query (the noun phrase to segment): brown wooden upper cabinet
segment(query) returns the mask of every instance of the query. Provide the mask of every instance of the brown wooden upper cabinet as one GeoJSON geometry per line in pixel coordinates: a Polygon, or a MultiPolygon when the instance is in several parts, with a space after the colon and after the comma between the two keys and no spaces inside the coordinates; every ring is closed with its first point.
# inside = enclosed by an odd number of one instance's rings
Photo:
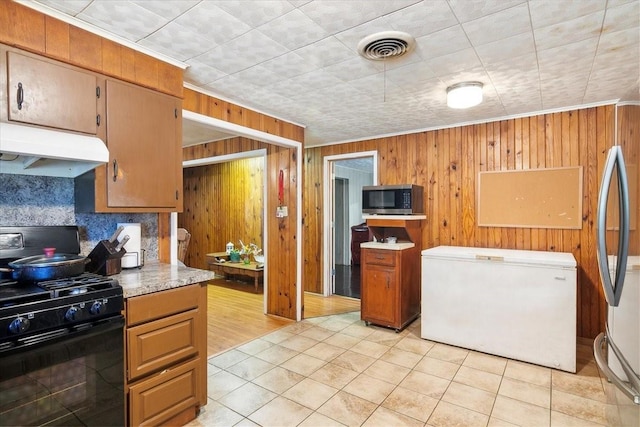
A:
{"type": "Polygon", "coordinates": [[[18,53],[10,51],[7,53],[8,87],[8,120],[97,135],[98,131],[98,77],[94,74],[18,53]]]}
{"type": "Polygon", "coordinates": [[[109,155],[109,163],[75,179],[75,192],[76,212],[178,212],[183,210],[182,178],[182,101],[178,98],[107,77],[105,85],[106,139],[109,155]]]}
{"type": "Polygon", "coordinates": [[[180,138],[181,132],[181,101],[174,97],[115,80],[106,80],[107,143],[110,154],[110,160],[106,168],[107,207],[112,208],[122,207],[139,208],[156,208],[172,210],[182,210],[182,162],[180,138]]]}

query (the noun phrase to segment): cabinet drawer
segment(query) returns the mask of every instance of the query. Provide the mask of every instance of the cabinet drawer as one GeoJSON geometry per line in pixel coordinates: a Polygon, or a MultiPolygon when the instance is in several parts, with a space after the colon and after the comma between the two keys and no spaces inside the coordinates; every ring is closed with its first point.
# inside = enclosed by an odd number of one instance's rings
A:
{"type": "Polygon", "coordinates": [[[127,336],[128,350],[127,354],[128,362],[128,379],[132,380],[166,367],[176,362],[196,355],[198,351],[197,340],[197,326],[198,309],[189,311],[127,329],[127,336]]]}
{"type": "Polygon", "coordinates": [[[127,299],[127,311],[126,316],[127,322],[127,326],[135,325],[140,323],[165,317],[169,315],[174,314],[193,309],[198,307],[198,295],[199,285],[191,285],[127,299]]]}
{"type": "Polygon", "coordinates": [[[129,425],[133,426],[152,425],[160,425],[174,416],[185,410],[198,404],[197,389],[200,362],[199,358],[187,362],[174,368],[165,370],[153,377],[135,384],[129,388],[129,400],[130,414],[129,425]]]}
{"type": "Polygon", "coordinates": [[[390,266],[395,266],[396,262],[396,255],[395,251],[385,250],[366,249],[364,252],[364,259],[366,264],[370,264],[390,266]]]}

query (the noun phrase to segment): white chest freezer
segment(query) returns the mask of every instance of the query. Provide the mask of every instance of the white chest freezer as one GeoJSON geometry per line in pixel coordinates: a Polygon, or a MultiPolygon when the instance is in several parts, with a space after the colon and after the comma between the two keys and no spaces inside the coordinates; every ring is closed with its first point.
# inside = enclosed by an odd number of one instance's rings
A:
{"type": "Polygon", "coordinates": [[[422,297],[421,338],[572,372],[576,371],[576,326],[577,282],[576,261],[571,253],[440,246],[422,251],[422,297]]]}

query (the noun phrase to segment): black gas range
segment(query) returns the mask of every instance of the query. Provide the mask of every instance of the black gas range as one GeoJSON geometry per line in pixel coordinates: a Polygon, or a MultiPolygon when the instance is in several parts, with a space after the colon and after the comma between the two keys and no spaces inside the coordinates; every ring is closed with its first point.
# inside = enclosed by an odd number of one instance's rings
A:
{"type": "Polygon", "coordinates": [[[16,275],[16,271],[1,271],[16,260],[43,254],[43,248],[55,247],[57,252],[81,259],[78,227],[0,227],[0,388],[2,395],[0,402],[0,425],[22,425],[55,426],[84,425],[121,426],[125,424],[124,397],[124,325],[122,288],[114,278],[80,271],[70,277],[51,276],[54,280],[27,280],[36,276],[16,275]]]}
{"type": "MultiPolygon", "coordinates": [[[[4,278],[0,278],[0,352],[7,348],[32,343],[26,337],[53,330],[74,327],[89,322],[120,315],[123,305],[123,296],[122,289],[114,278],[91,273],[84,273],[74,276],[41,281],[15,280],[10,272],[4,271],[4,278]]],[[[45,247],[54,247],[67,253],[78,254],[80,250],[77,227],[64,226],[62,227],[0,227],[0,268],[9,268],[9,263],[17,259],[42,254],[45,247]]]]}

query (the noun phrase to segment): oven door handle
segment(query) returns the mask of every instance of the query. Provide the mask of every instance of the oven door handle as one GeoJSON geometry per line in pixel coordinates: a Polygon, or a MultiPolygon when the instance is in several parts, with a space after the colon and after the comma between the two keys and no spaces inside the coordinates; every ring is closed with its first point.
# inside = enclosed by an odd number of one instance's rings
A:
{"type": "Polygon", "coordinates": [[[16,341],[10,341],[6,343],[0,344],[0,355],[11,355],[38,347],[58,342],[62,340],[70,340],[79,338],[83,339],[110,331],[119,329],[124,330],[124,315],[116,316],[91,322],[78,324],[71,327],[66,327],[46,332],[20,338],[16,341]]]}

